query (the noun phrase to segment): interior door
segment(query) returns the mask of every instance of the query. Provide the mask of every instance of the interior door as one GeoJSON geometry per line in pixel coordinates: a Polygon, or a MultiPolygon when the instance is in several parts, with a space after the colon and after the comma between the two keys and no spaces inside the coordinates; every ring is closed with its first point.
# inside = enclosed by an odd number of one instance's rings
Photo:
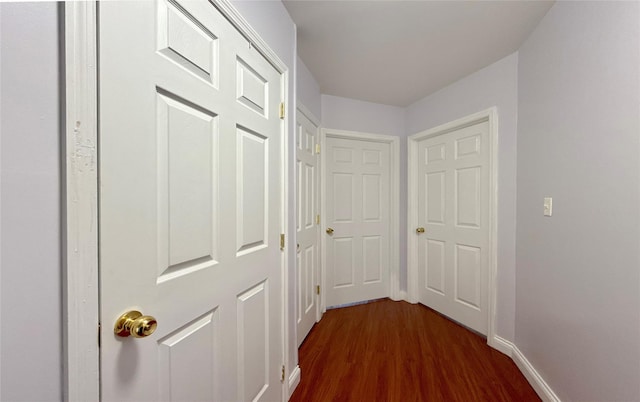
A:
{"type": "Polygon", "coordinates": [[[297,116],[296,147],[297,165],[296,169],[297,185],[297,217],[296,221],[298,246],[297,253],[297,294],[296,303],[297,335],[298,347],[301,344],[319,317],[317,309],[319,295],[316,290],[319,283],[318,277],[319,255],[319,234],[318,171],[318,156],[316,150],[319,138],[318,127],[299,110],[297,116]]]}
{"type": "Polygon", "coordinates": [[[326,180],[325,198],[326,208],[326,250],[325,254],[326,268],[326,306],[334,306],[380,298],[389,296],[389,277],[390,263],[389,259],[390,207],[390,147],[388,143],[332,137],[327,137],[326,142],[325,174],[326,180]]]}
{"type": "Polygon", "coordinates": [[[481,333],[486,335],[488,322],[487,307],[489,248],[489,149],[488,122],[482,122],[469,127],[422,140],[418,144],[418,157],[417,161],[418,183],[417,195],[418,215],[415,234],[418,238],[418,253],[420,302],[481,333]]]}
{"type": "Polygon", "coordinates": [[[99,198],[101,333],[101,396],[103,401],[281,401],[282,335],[282,279],[279,237],[282,228],[281,171],[281,147],[282,125],[278,111],[281,98],[281,76],[208,1],[159,1],[99,3],[99,101],[100,123],[99,198]],[[121,337],[114,334],[114,324],[122,314],[133,309],[157,319],[157,329],[151,334],[153,319],[129,319],[121,337]]]}

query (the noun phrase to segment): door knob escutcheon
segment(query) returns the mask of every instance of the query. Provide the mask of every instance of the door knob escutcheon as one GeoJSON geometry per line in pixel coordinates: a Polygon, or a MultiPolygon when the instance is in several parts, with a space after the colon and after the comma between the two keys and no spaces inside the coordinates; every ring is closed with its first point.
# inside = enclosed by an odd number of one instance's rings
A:
{"type": "Polygon", "coordinates": [[[141,314],[143,313],[133,310],[125,313],[118,318],[114,326],[114,333],[120,337],[126,337],[131,336],[135,338],[142,338],[153,334],[157,327],[157,320],[152,316],[146,316],[141,314]]]}

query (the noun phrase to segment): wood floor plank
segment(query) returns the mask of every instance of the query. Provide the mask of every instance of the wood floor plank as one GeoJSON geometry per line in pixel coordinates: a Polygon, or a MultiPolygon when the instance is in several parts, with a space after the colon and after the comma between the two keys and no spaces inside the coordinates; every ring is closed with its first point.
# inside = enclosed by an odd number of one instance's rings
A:
{"type": "Polygon", "coordinates": [[[291,402],[362,401],[415,402],[427,401],[494,402],[518,402],[541,401],[510,358],[490,348],[484,338],[445,318],[425,306],[385,299],[365,304],[327,311],[320,323],[316,324],[301,346],[299,352],[299,362],[302,372],[301,381],[291,398],[291,402]]]}

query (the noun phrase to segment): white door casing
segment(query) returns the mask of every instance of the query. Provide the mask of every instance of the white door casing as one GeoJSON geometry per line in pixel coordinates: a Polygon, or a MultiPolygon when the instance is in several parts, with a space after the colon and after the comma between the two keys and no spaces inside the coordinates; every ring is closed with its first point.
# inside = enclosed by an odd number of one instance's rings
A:
{"type": "Polygon", "coordinates": [[[160,0],[156,2],[100,3],[100,165],[100,258],[102,339],[101,352],[102,400],[282,400],[283,326],[282,252],[279,246],[283,223],[282,159],[283,123],[279,116],[283,82],[281,75],[210,2],[179,2],[160,0]],[[119,315],[132,308],[157,317],[158,329],[148,337],[140,339],[114,337],[112,326],[119,315]]]}
{"type": "Polygon", "coordinates": [[[322,183],[323,211],[322,215],[323,283],[323,308],[384,297],[397,299],[399,291],[397,276],[397,211],[398,189],[397,185],[398,138],[387,136],[323,129],[322,161],[323,170],[322,183]],[[326,229],[332,229],[333,233],[327,233],[326,229]]]}
{"type": "Polygon", "coordinates": [[[496,157],[497,140],[494,108],[486,111],[409,137],[409,297],[412,302],[418,301],[487,336],[491,344],[494,335],[496,232],[496,157]],[[418,233],[417,228],[424,228],[424,233],[418,233]]]}
{"type": "Polygon", "coordinates": [[[303,106],[299,106],[296,115],[296,172],[297,212],[296,221],[297,247],[296,270],[297,284],[296,306],[297,346],[301,344],[315,323],[319,320],[318,295],[315,288],[319,285],[320,244],[319,233],[319,199],[318,195],[319,181],[319,159],[317,149],[319,145],[319,129],[315,118],[309,114],[303,106]]]}

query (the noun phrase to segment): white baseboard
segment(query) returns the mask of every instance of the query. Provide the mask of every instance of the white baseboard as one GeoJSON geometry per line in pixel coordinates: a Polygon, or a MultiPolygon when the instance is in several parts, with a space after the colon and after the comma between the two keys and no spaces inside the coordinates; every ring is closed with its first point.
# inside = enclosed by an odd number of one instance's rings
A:
{"type": "Polygon", "coordinates": [[[287,400],[289,399],[299,384],[301,379],[301,370],[298,364],[292,371],[290,374],[288,384],[288,396],[287,400]]]}
{"type": "Polygon", "coordinates": [[[407,291],[401,290],[398,295],[399,296],[399,300],[406,301],[408,296],[407,291]]]}
{"type": "Polygon", "coordinates": [[[514,344],[513,346],[513,354],[512,359],[529,382],[544,402],[561,402],[559,398],[551,388],[524,355],[514,344]]]}
{"type": "Polygon", "coordinates": [[[513,358],[513,351],[514,347],[513,343],[495,334],[492,338],[489,338],[488,342],[489,346],[510,357],[513,358]]]}
{"type": "Polygon", "coordinates": [[[515,344],[496,335],[491,339],[489,341],[489,346],[511,357],[516,365],[542,400],[546,402],[561,402],[561,401],[551,388],[515,344]]]}

